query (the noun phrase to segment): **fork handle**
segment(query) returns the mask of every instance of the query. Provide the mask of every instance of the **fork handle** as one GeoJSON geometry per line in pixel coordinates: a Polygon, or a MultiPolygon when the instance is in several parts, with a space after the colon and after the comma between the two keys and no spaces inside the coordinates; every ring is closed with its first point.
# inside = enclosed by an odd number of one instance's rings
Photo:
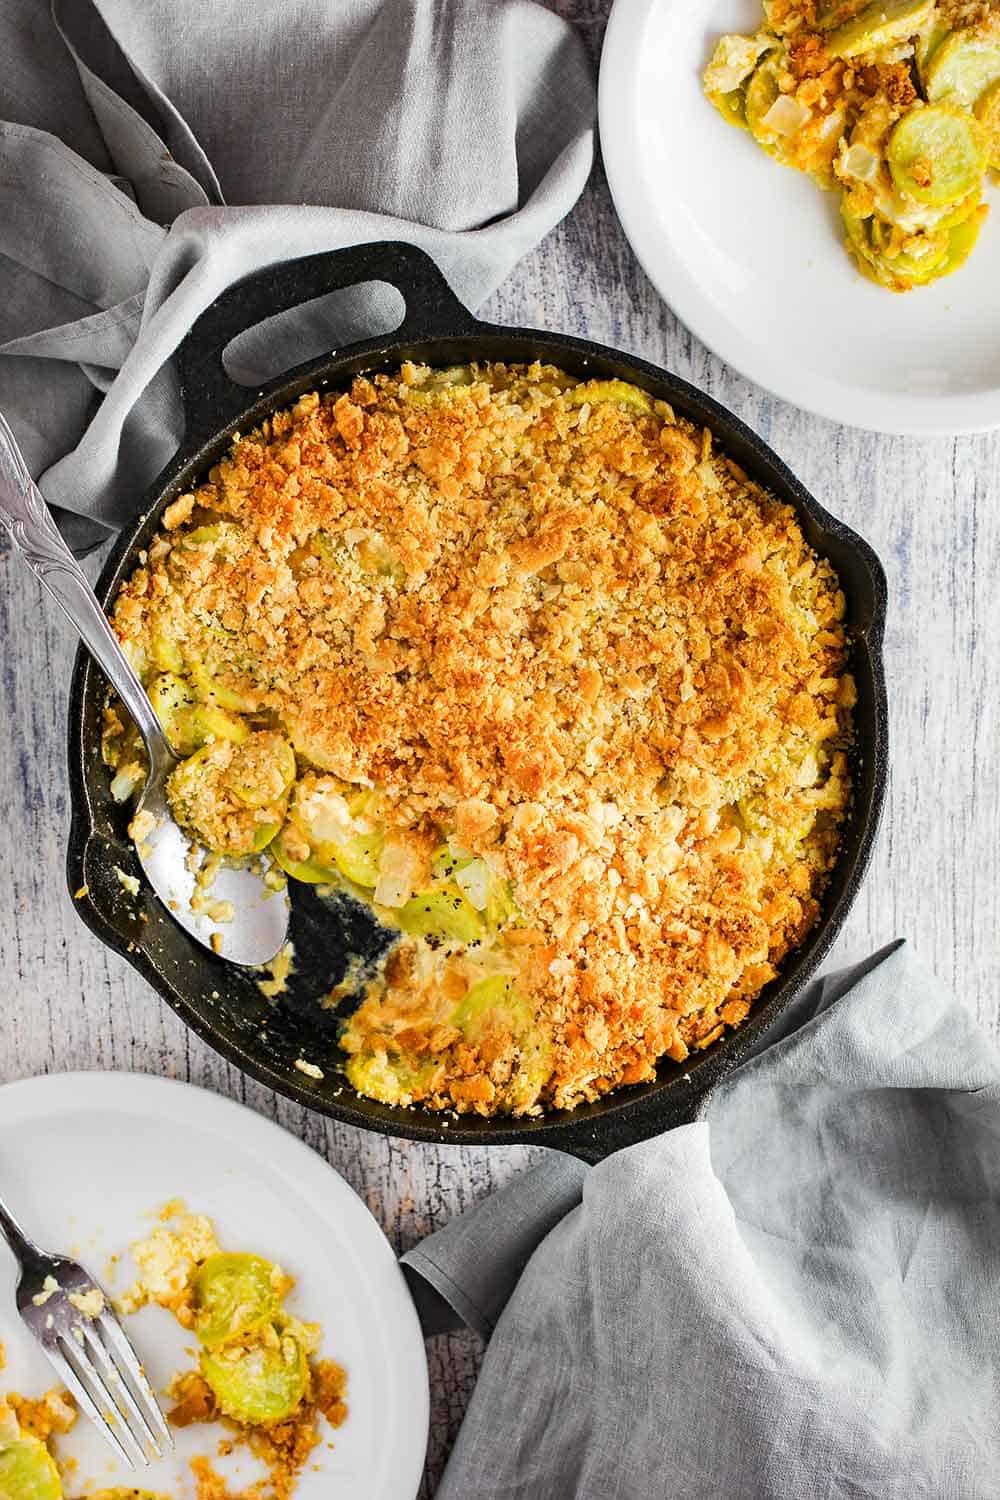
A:
{"type": "Polygon", "coordinates": [[[83,571],[65,543],[38,488],[30,474],[6,420],[0,412],[0,518],[31,570],[60,606],[126,706],[143,737],[152,759],[172,758],[171,750],[147,695],[111,627],[83,571]]]}
{"type": "Polygon", "coordinates": [[[0,1234],[6,1241],[9,1247],[23,1269],[40,1257],[41,1252],[25,1233],[2,1199],[0,1199],[0,1234]]]}

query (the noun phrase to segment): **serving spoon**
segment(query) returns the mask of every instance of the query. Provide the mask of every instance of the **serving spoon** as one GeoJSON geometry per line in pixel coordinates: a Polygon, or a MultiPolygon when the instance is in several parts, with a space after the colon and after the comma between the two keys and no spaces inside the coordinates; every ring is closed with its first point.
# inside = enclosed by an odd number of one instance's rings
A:
{"type": "Polygon", "coordinates": [[[135,810],[136,849],[141,867],[154,891],[178,924],[199,942],[229,962],[247,966],[264,965],[278,953],[286,941],[290,910],[286,893],[268,888],[260,869],[222,865],[212,882],[206,904],[214,911],[228,913],[225,921],[214,920],[206,910],[192,910],[191,900],[198,892],[196,873],[199,852],[173,819],[167,796],[167,782],[178,761],[140,681],[127,658],[85,576],[59,532],[5,419],[0,413],[0,519],[37,578],[58,603],[133,718],[145,745],[150,770],[135,810]]]}

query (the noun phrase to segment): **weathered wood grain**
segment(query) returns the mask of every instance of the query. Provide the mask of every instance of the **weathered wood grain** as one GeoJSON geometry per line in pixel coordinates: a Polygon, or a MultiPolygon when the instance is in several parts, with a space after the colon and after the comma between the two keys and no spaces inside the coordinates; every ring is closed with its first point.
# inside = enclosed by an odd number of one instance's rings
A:
{"type": "MultiPolygon", "coordinates": [[[[1000,690],[1000,435],[952,440],[895,440],[836,427],[774,400],[719,363],[671,316],[641,272],[619,228],[599,167],[577,209],[482,310],[490,319],[585,334],[663,364],[712,393],[764,435],[817,496],[869,538],[886,563],[892,594],[886,652],[893,725],[893,768],[886,818],[871,874],[837,947],[833,960],[859,954],[902,934],[994,1033],[999,1029],[1000,787],[997,766],[1000,690]]],[[[63,849],[68,820],[64,745],[65,705],[74,642],[17,561],[0,556],[0,628],[4,636],[3,683],[8,732],[0,742],[0,860],[6,876],[7,912],[0,922],[0,965],[5,991],[0,1046],[0,1081],[61,1069],[130,1069],[181,1077],[239,1099],[294,1131],[330,1160],[360,1193],[400,1249],[494,1189],[533,1156],[528,1150],[433,1148],[377,1138],[323,1121],[255,1086],[197,1041],[134,973],[88,934],[75,917],[63,881],[63,849]]],[[[480,1351],[472,1335],[434,1340],[429,1348],[433,1394],[431,1445],[423,1496],[430,1497],[475,1377],[480,1351]]],[[[557,8],[582,28],[596,58],[608,0],[558,0],[557,8]]]]}

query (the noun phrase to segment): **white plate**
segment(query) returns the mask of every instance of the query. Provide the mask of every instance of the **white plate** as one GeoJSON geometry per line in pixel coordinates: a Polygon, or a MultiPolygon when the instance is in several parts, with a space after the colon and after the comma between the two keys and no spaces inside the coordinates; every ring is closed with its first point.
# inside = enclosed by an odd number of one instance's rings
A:
{"type": "Polygon", "coordinates": [[[701,74],[721,32],[755,30],[761,21],[761,0],[615,0],[600,66],[600,122],[602,150],[615,205],[635,253],[661,295],[700,339],[739,371],[784,399],[836,421],[886,432],[926,435],[990,430],[1000,422],[1000,200],[991,189],[993,209],[969,262],[953,276],[903,295],[891,294],[861,278],[843,248],[836,194],[823,192],[807,176],[774,163],[746,133],[727,124],[701,93],[701,74]]]}
{"type": "MultiPolygon", "coordinates": [[[[300,1477],[295,1500],[411,1500],[419,1486],[427,1440],[429,1404],[426,1359],[417,1317],[392,1250],[370,1213],[342,1177],[286,1131],[233,1102],[187,1085],[139,1074],[63,1074],[37,1078],[0,1087],[0,1185],[27,1230],[46,1248],[75,1254],[114,1295],[130,1284],[136,1269],[125,1252],[113,1280],[107,1275],[108,1259],[154,1227],[155,1210],[175,1196],[215,1220],[223,1247],[256,1251],[281,1263],[298,1281],[287,1305],[300,1316],[320,1322],[325,1333],[321,1356],[335,1359],[347,1369],[349,1417],[341,1428],[325,1435],[300,1477]]],[[[12,1311],[16,1271],[0,1240],[0,1336],[8,1356],[0,1387],[38,1396],[53,1384],[52,1370],[12,1311]]],[[[190,1338],[163,1309],[148,1308],[125,1322],[156,1389],[162,1389],[178,1369],[191,1367],[190,1338]]],[[[219,1461],[214,1455],[221,1429],[202,1427],[178,1434],[178,1455],[146,1470],[142,1484],[178,1497],[194,1493],[186,1458],[201,1452],[240,1486],[262,1472],[252,1459],[219,1461]]],[[[80,1458],[71,1493],[84,1493],[88,1484],[138,1483],[135,1472],[121,1469],[84,1418],[58,1451],[80,1458]]]]}

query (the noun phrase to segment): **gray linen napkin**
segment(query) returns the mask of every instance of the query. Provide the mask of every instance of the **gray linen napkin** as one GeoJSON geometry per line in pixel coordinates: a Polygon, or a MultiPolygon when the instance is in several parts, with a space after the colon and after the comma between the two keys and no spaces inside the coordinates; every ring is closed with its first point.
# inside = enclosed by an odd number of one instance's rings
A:
{"type": "MultiPolygon", "coordinates": [[[[77,546],[91,543],[134,516],[144,489],[178,446],[181,418],[168,360],[197,315],[230,283],[266,264],[348,244],[387,239],[411,240],[432,253],[458,293],[474,307],[566,213],[584,186],[593,154],[594,87],[580,39],[556,15],[524,0],[141,0],[52,0],[0,0],[0,403],[48,500],[80,516],[65,527],[77,546]]],[[[239,370],[249,384],[348,340],[395,325],[392,301],[370,296],[313,303],[240,347],[239,370]]]]}
{"type": "Polygon", "coordinates": [[[995,1307],[1000,1276],[1000,1059],[990,1038],[901,945],[857,968],[816,983],[766,1047],[714,1090],[695,1121],[592,1166],[553,1157],[405,1256],[412,1285],[424,1278],[439,1312],[446,1302],[490,1339],[477,1388],[438,1493],[443,1500],[848,1500],[995,1500],[1000,1490],[1000,1339],[995,1307]]]}

